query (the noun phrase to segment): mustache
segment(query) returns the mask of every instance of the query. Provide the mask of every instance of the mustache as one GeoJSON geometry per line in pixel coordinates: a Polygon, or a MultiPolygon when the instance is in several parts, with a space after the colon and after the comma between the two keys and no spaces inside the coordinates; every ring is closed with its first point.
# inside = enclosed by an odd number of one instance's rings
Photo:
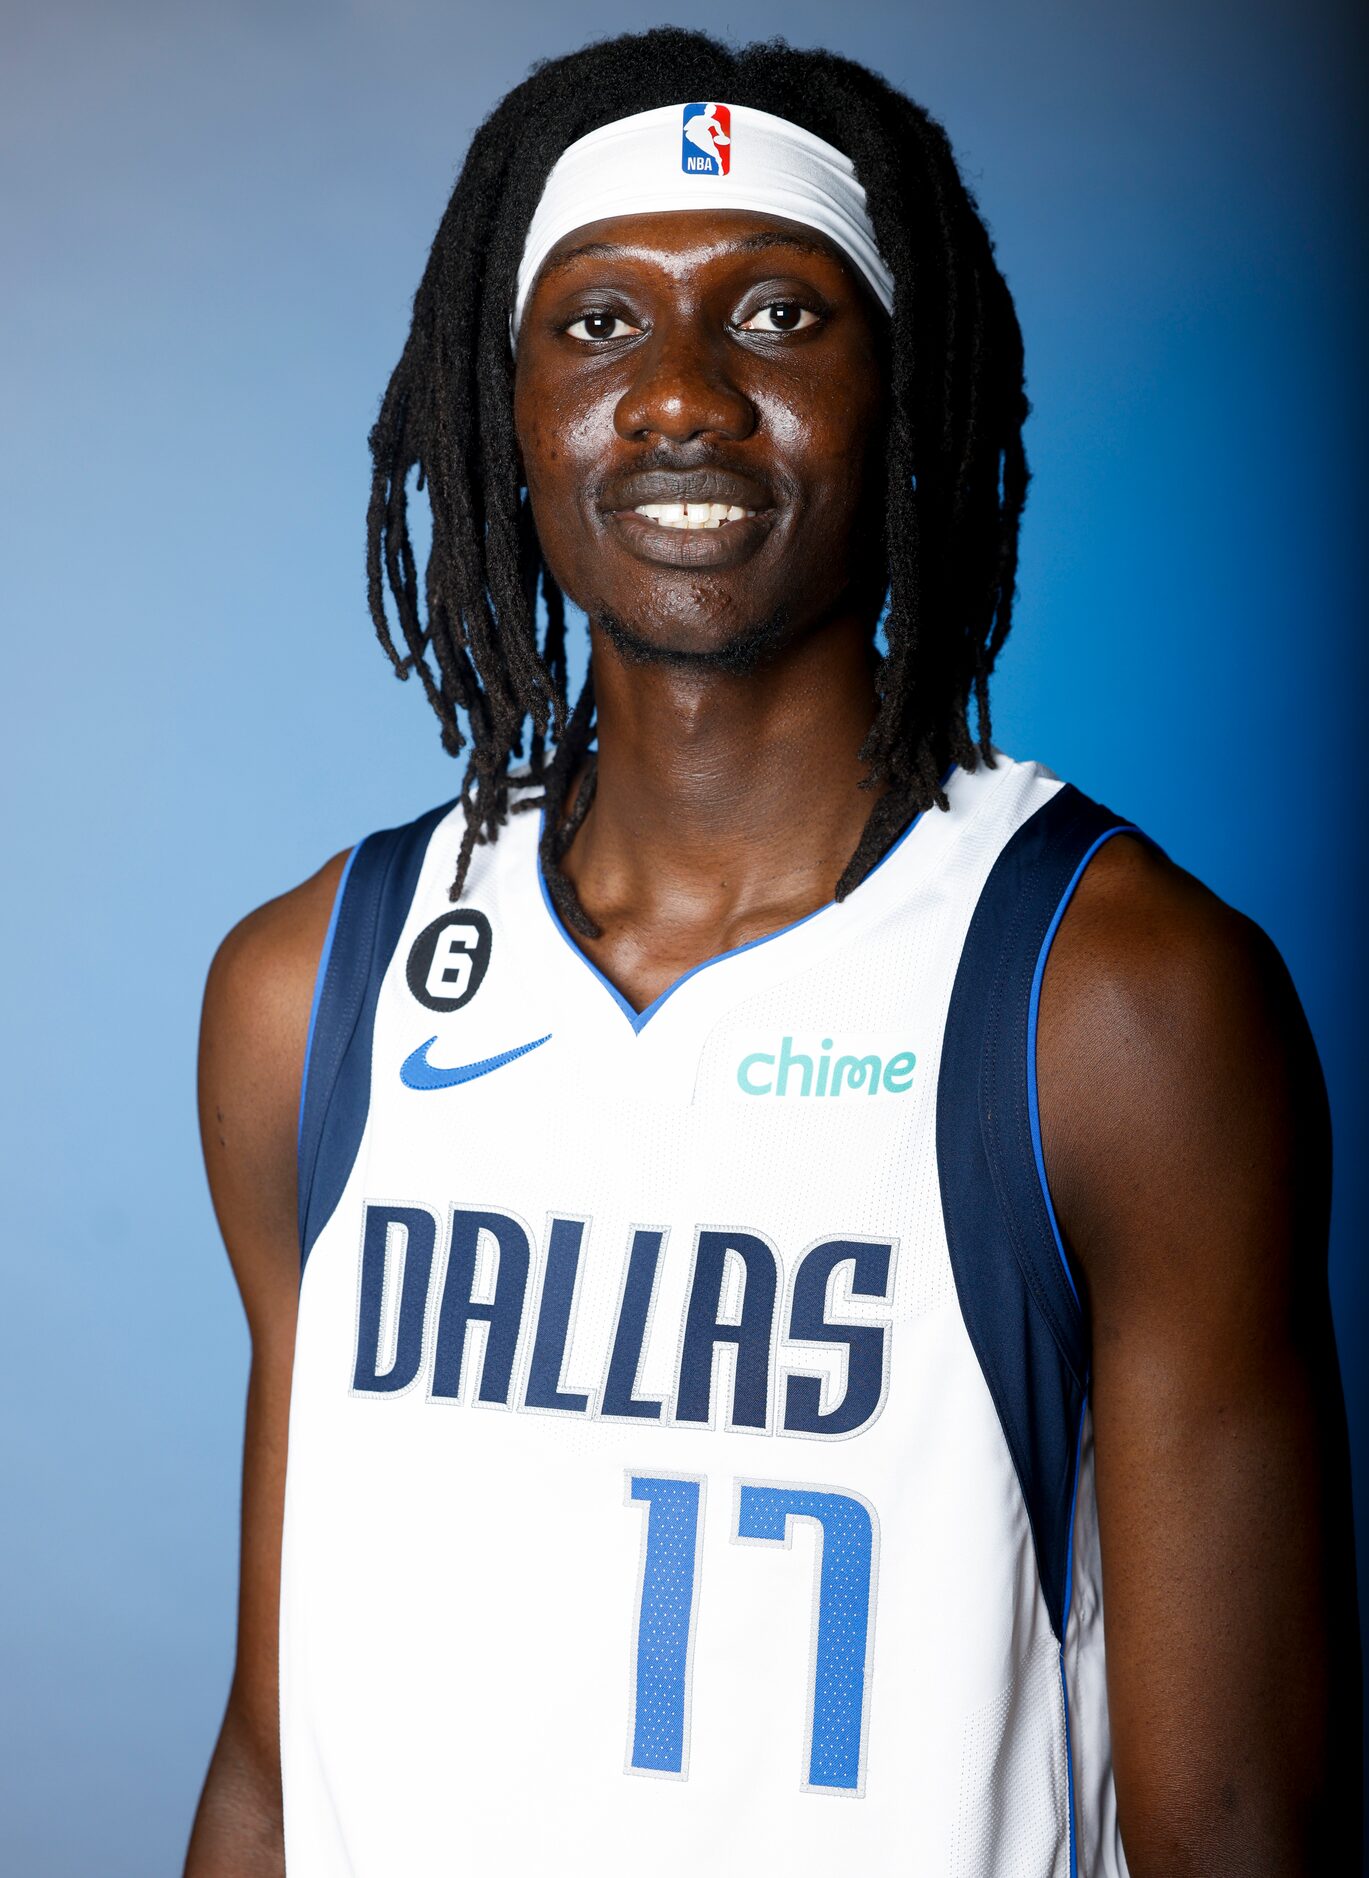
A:
{"type": "Polygon", "coordinates": [[[750,676],[784,640],[789,620],[788,611],[782,607],[764,619],[742,628],[721,646],[705,650],[681,648],[657,644],[641,636],[609,608],[599,605],[589,615],[593,625],[598,627],[625,663],[636,665],[662,665],[680,669],[740,676],[750,676]]]}
{"type": "Polygon", "coordinates": [[[628,510],[647,503],[689,502],[726,504],[756,511],[775,506],[775,492],[768,481],[751,469],[740,469],[713,454],[701,461],[697,454],[687,456],[658,453],[655,457],[605,477],[594,490],[595,505],[602,510],[628,510]]]}

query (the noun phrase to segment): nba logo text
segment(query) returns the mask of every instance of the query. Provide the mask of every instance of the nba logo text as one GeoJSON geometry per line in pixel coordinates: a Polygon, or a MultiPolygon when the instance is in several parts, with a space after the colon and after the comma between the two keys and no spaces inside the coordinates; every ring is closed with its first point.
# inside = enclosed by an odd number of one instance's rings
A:
{"type": "Polygon", "coordinates": [[[685,104],[683,108],[682,139],[682,170],[690,175],[726,176],[730,169],[731,143],[730,111],[727,105],[701,102],[685,104]]]}

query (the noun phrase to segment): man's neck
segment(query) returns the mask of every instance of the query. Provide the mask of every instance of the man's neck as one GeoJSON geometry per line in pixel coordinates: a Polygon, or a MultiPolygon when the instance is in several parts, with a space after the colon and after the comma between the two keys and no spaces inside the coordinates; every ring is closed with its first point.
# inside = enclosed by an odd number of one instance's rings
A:
{"type": "Polygon", "coordinates": [[[870,625],[854,618],[827,623],[746,676],[666,663],[627,662],[596,633],[594,651],[599,754],[593,805],[562,863],[586,909],[603,933],[584,949],[639,1009],[694,964],[799,919],[830,900],[875,800],[860,784],[866,772],[856,756],[876,710],[870,625]]]}

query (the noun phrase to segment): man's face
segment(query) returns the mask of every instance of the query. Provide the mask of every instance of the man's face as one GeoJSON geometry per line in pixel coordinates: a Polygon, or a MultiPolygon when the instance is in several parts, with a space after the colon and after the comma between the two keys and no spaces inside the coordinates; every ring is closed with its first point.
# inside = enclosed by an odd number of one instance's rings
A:
{"type": "Polygon", "coordinates": [[[881,314],[853,269],[816,232],[766,216],[733,211],[664,213],[604,220],[573,231],[550,254],[524,310],[517,346],[514,419],[537,532],[553,577],[591,617],[619,623],[643,653],[707,662],[759,634],[798,635],[821,621],[857,587],[878,583],[881,432],[881,314]]]}

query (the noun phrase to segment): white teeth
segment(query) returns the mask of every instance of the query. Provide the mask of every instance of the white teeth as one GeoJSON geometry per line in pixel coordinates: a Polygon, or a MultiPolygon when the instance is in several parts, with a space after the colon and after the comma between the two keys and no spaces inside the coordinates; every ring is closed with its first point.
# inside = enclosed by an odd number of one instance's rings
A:
{"type": "Polygon", "coordinates": [[[733,522],[754,515],[755,511],[732,505],[717,503],[674,503],[640,504],[634,511],[660,526],[682,529],[716,528],[727,522],[733,522]]]}

